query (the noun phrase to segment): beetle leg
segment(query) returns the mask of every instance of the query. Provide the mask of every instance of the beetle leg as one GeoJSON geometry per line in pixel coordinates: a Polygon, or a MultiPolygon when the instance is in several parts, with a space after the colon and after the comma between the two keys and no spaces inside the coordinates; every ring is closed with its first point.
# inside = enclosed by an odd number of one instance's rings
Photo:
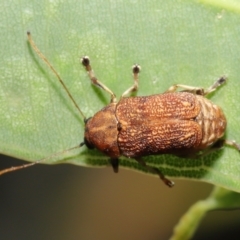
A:
{"type": "Polygon", "coordinates": [[[205,89],[204,95],[206,95],[214,91],[219,87],[226,82],[227,78],[224,76],[221,77],[211,86],[206,90],[205,89]]]}
{"type": "Polygon", "coordinates": [[[236,149],[240,152],[240,144],[236,143],[236,141],[234,140],[226,140],[223,142],[227,145],[234,147],[236,149]]]}
{"type": "Polygon", "coordinates": [[[97,86],[101,88],[105,91],[109,93],[111,96],[111,103],[115,102],[117,101],[116,96],[111,90],[97,79],[92,68],[90,64],[90,60],[88,56],[85,56],[81,58],[81,62],[82,64],[85,68],[87,72],[92,83],[97,86]]]}
{"type": "Polygon", "coordinates": [[[214,91],[220,86],[226,82],[226,77],[224,76],[220,78],[219,78],[214,84],[207,89],[205,91],[203,88],[188,86],[189,85],[176,84],[170,87],[166,92],[177,92],[175,91],[179,88],[183,88],[185,90],[183,91],[189,92],[194,94],[199,95],[205,96],[214,91]]]}
{"type": "Polygon", "coordinates": [[[179,88],[183,88],[184,90],[184,91],[193,93],[194,94],[200,95],[204,95],[204,89],[202,88],[189,86],[187,85],[178,84],[174,84],[176,85],[172,85],[166,92],[165,90],[165,93],[172,92],[177,92],[175,91],[179,88]]]}
{"type": "Polygon", "coordinates": [[[233,147],[240,152],[240,144],[237,144],[236,141],[232,140],[220,139],[218,141],[214,143],[211,147],[207,149],[200,154],[197,155],[197,157],[202,157],[208,155],[208,154],[220,149],[225,145],[228,145],[233,147]]]}
{"type": "Polygon", "coordinates": [[[133,74],[134,84],[128,89],[123,93],[121,97],[125,97],[131,93],[134,93],[132,92],[137,91],[138,87],[139,77],[138,79],[139,73],[141,69],[139,65],[135,64],[134,66],[133,64],[132,70],[133,74]]]}
{"type": "Polygon", "coordinates": [[[217,150],[221,149],[224,145],[225,144],[225,140],[224,139],[220,139],[216,141],[213,145],[208,148],[204,150],[200,153],[196,154],[195,158],[198,158],[203,157],[211,153],[216,151],[217,150]]]}
{"type": "Polygon", "coordinates": [[[135,158],[136,161],[144,167],[148,169],[150,171],[159,175],[160,179],[169,187],[173,187],[174,186],[174,182],[166,178],[165,177],[158,168],[148,166],[141,158],[135,158]]]}
{"type": "Polygon", "coordinates": [[[119,163],[119,159],[115,158],[117,159],[110,159],[110,162],[112,166],[114,172],[117,173],[118,171],[119,163]]]}

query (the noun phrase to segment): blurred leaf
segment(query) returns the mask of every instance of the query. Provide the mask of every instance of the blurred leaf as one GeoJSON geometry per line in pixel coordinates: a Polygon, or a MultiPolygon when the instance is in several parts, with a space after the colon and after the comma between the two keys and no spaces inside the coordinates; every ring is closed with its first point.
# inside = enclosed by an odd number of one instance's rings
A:
{"type": "Polygon", "coordinates": [[[225,208],[223,209],[230,209],[238,208],[238,210],[240,206],[240,194],[235,192],[230,191],[226,189],[218,187],[215,187],[211,194],[210,195],[206,200],[202,200],[195,203],[181,218],[179,222],[175,227],[173,237],[172,235],[171,240],[184,240],[191,239],[194,233],[201,221],[208,211],[225,208]]]}
{"type": "MultiPolygon", "coordinates": [[[[205,1],[203,5],[197,1],[131,1],[127,4],[123,1],[86,1],[82,2],[68,1],[30,1],[23,0],[15,3],[3,0],[2,7],[5,13],[0,15],[2,39],[0,43],[1,62],[0,67],[0,149],[1,153],[30,161],[35,161],[56,152],[64,150],[76,145],[83,140],[84,125],[81,117],[52,73],[30,48],[27,42],[26,31],[31,31],[35,42],[60,74],[85,115],[89,117],[109,102],[109,95],[91,85],[84,70],[79,62],[79,57],[87,54],[91,58],[93,67],[99,79],[119,96],[132,84],[131,65],[137,62],[142,66],[138,95],[149,95],[163,92],[173,84],[177,83],[208,88],[219,76],[228,75],[229,82],[211,96],[211,100],[222,107],[228,119],[227,138],[240,142],[240,119],[239,90],[240,28],[239,11],[233,11],[237,8],[205,1]]],[[[227,147],[222,150],[199,160],[182,159],[169,155],[156,156],[144,158],[148,163],[160,168],[166,174],[170,176],[195,179],[211,183],[240,192],[240,154],[234,149],[227,147]]],[[[48,161],[48,163],[59,163],[66,162],[84,166],[107,166],[107,158],[97,151],[91,151],[84,147],[78,150],[48,161]]],[[[134,160],[123,158],[121,165],[129,168],[145,171],[134,160]]]]}

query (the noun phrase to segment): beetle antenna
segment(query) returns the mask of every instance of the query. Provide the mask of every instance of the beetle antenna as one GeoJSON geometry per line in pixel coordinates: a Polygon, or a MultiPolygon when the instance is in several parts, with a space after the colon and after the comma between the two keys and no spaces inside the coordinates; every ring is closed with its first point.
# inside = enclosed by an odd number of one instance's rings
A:
{"type": "Polygon", "coordinates": [[[22,169],[30,167],[37,164],[42,163],[48,160],[59,156],[75,149],[80,148],[86,143],[82,142],[81,144],[68,149],[60,152],[55,153],[45,158],[38,160],[34,162],[29,163],[21,165],[22,166],[15,166],[5,169],[4,169],[0,171],[0,175],[22,169]]]}
{"type": "Polygon", "coordinates": [[[27,32],[28,40],[30,44],[33,49],[38,55],[46,64],[52,71],[56,76],[59,81],[63,87],[74,104],[75,106],[78,110],[81,116],[83,117],[84,121],[86,121],[86,118],[81,110],[74,99],[71,94],[67,88],[65,84],[58,73],[54,68],[52,65],[43,54],[36,45],[33,40],[31,36],[31,34],[29,31],[27,32]]]}

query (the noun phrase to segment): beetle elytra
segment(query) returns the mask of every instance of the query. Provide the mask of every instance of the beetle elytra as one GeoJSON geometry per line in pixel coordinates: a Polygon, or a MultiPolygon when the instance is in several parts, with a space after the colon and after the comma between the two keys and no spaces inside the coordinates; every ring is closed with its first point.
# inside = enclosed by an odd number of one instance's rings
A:
{"type": "Polygon", "coordinates": [[[91,67],[89,58],[86,56],[81,59],[82,64],[85,68],[92,83],[110,94],[111,98],[110,104],[106,106],[91,117],[87,119],[78,106],[59,75],[46,58],[37,47],[33,41],[28,31],[28,39],[30,44],[35,51],[54,73],[64,88],[83,118],[85,125],[84,141],[79,145],[35,162],[23,165],[18,167],[14,167],[0,171],[0,175],[4,173],[27,167],[59,155],[64,152],[81,147],[85,145],[89,148],[95,148],[109,157],[114,171],[117,172],[119,159],[122,156],[134,159],[150,171],[159,175],[159,176],[167,186],[171,187],[175,184],[163,175],[159,169],[148,165],[142,160],[143,156],[162,154],[173,154],[178,156],[196,158],[212,151],[220,148],[225,144],[231,145],[240,151],[240,145],[233,141],[223,139],[226,128],[227,122],[226,118],[221,108],[210,101],[205,96],[214,91],[226,81],[226,77],[222,77],[207,89],[177,84],[170,87],[165,93],[148,96],[144,96],[128,97],[128,95],[137,90],[140,68],[137,64],[133,66],[133,76],[134,84],[123,93],[119,101],[117,101],[115,94],[106,86],[97,79],[91,67]],[[177,88],[182,88],[184,91],[177,92],[177,88]]]}

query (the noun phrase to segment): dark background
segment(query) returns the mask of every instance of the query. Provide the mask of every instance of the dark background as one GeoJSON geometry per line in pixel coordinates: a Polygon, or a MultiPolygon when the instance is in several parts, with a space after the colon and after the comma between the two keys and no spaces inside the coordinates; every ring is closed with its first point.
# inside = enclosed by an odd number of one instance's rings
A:
{"type": "MultiPolygon", "coordinates": [[[[169,239],[174,226],[180,218],[195,201],[206,198],[211,191],[212,186],[204,183],[175,179],[175,187],[170,189],[165,186],[156,178],[123,169],[117,174],[113,173],[110,167],[99,169],[78,167],[71,165],[58,165],[54,166],[42,165],[37,165],[27,169],[7,174],[0,177],[1,198],[0,203],[0,235],[2,240],[54,239],[62,240],[69,239],[95,239],[104,240],[133,239],[144,240],[169,239]]],[[[208,213],[202,222],[193,239],[230,239],[239,239],[240,235],[239,225],[240,221],[239,209],[234,211],[215,211],[208,213]]],[[[1,169],[14,165],[22,164],[24,162],[0,155],[1,169]]]]}

